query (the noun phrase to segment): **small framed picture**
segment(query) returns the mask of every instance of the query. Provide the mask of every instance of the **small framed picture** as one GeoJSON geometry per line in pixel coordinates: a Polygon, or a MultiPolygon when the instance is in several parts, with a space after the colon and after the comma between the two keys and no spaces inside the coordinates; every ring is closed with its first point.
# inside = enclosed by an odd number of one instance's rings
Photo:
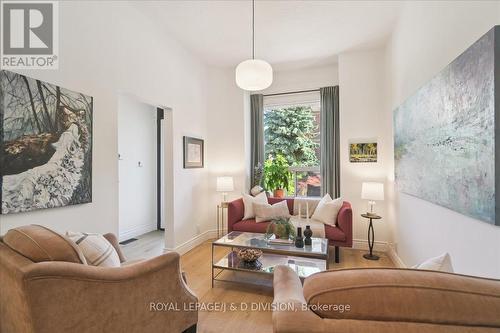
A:
{"type": "Polygon", "coordinates": [[[377,163],[377,142],[362,142],[358,143],[349,143],[349,161],[352,163],[377,163]]]}
{"type": "Polygon", "coordinates": [[[204,168],[204,140],[196,138],[184,136],[183,139],[183,144],[184,148],[183,150],[184,154],[183,159],[183,168],[204,168]]]}

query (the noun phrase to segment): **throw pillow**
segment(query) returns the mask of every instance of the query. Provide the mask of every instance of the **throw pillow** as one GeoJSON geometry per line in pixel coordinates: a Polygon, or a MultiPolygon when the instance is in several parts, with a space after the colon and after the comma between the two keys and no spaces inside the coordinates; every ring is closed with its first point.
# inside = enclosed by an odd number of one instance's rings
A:
{"type": "Polygon", "coordinates": [[[338,213],[343,204],[342,198],[337,198],[333,200],[328,193],[320,200],[311,218],[319,221],[325,224],[335,227],[338,213]]]}
{"type": "Polygon", "coordinates": [[[273,219],[280,218],[288,218],[291,216],[289,212],[288,206],[286,200],[278,202],[272,205],[265,203],[254,203],[254,210],[256,215],[255,219],[257,223],[262,222],[269,221],[273,219]]]}
{"type": "Polygon", "coordinates": [[[451,264],[451,259],[448,253],[445,253],[441,255],[436,257],[431,258],[419,264],[412,267],[412,268],[417,269],[437,271],[453,273],[454,272],[453,268],[451,264]]]}
{"type": "Polygon", "coordinates": [[[100,234],[93,234],[77,232],[67,232],[66,236],[76,243],[76,244],[83,254],[86,259],[88,265],[104,267],[120,267],[120,259],[115,249],[109,241],[100,234]]]}
{"type": "Polygon", "coordinates": [[[250,195],[246,194],[243,194],[244,211],[244,215],[243,220],[251,219],[255,217],[254,207],[253,204],[256,203],[266,203],[267,205],[267,196],[265,192],[262,192],[254,197],[250,195]]]}

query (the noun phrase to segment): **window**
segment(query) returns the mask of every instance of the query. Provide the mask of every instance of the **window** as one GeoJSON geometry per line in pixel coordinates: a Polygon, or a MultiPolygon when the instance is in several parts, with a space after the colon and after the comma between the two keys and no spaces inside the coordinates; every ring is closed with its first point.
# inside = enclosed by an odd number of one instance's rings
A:
{"type": "Polygon", "coordinates": [[[320,196],[321,192],[320,163],[320,92],[309,92],[288,95],[270,96],[264,98],[264,147],[266,159],[272,159],[281,154],[287,161],[293,178],[287,192],[296,196],[320,196]]]}

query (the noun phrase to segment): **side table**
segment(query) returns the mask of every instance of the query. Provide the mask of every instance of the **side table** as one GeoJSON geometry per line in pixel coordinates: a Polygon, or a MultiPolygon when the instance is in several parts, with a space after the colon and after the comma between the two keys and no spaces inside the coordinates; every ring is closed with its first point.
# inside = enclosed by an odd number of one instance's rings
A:
{"type": "Polygon", "coordinates": [[[374,231],[373,224],[372,220],[376,220],[381,219],[381,216],[379,216],[375,214],[361,214],[362,217],[369,219],[368,237],[369,253],[363,255],[364,258],[370,260],[379,260],[379,256],[373,254],[374,238],[374,231]]]}

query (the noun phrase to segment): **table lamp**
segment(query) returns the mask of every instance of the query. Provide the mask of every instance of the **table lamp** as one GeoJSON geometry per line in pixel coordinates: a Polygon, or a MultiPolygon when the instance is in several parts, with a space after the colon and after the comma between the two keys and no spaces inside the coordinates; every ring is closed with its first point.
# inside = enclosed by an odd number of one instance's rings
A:
{"type": "Polygon", "coordinates": [[[231,192],[234,191],[234,186],[233,177],[227,176],[223,176],[221,177],[217,177],[217,182],[216,191],[218,192],[222,192],[223,199],[223,203],[227,202],[227,192],[231,192]]]}
{"type": "Polygon", "coordinates": [[[370,210],[366,215],[376,216],[376,214],[373,210],[373,206],[375,205],[375,201],[380,201],[384,200],[384,184],[375,182],[363,182],[362,185],[361,197],[365,200],[369,200],[370,210]]]}

